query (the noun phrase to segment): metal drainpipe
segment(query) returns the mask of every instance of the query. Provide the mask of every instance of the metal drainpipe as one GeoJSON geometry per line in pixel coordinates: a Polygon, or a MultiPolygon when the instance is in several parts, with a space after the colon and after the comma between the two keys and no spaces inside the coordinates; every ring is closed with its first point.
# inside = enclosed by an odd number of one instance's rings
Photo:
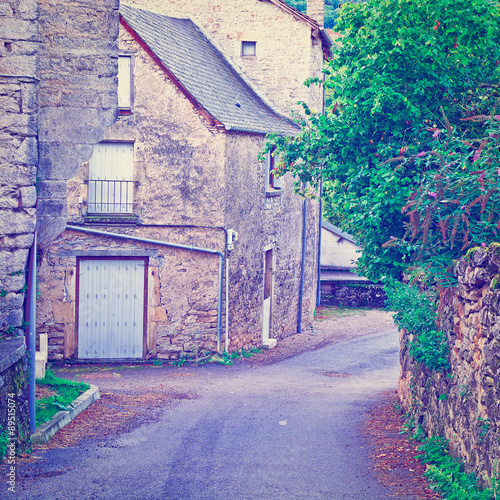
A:
{"type": "MultiPolygon", "coordinates": [[[[318,263],[317,271],[318,279],[317,294],[317,298],[316,305],[319,307],[321,304],[321,247],[322,225],[322,207],[323,185],[323,162],[320,168],[320,187],[319,198],[320,202],[319,209],[319,219],[318,242],[318,257],[317,255],[318,263]]],[[[325,75],[323,72],[322,85],[322,115],[326,115],[326,103],[325,80],[325,75]]]]}
{"type": "Polygon", "coordinates": [[[28,283],[29,309],[28,315],[29,329],[28,347],[29,359],[29,386],[28,399],[30,426],[30,432],[33,433],[36,431],[35,408],[36,368],[35,356],[36,348],[36,257],[37,235],[35,229],[34,237],[29,260],[28,283]]]}
{"type": "Polygon", "coordinates": [[[321,304],[321,247],[322,225],[322,198],[323,186],[322,165],[321,167],[321,175],[320,184],[319,201],[320,199],[319,208],[319,217],[318,240],[317,268],[318,283],[317,288],[317,298],[316,305],[319,307],[321,304]]]}
{"type": "Polygon", "coordinates": [[[302,246],[301,273],[300,287],[299,292],[299,308],[298,323],[297,332],[301,334],[302,312],[302,308],[304,283],[305,265],[306,241],[307,217],[307,199],[305,196],[303,207],[303,223],[302,246]]]}
{"type": "Polygon", "coordinates": [[[228,250],[226,260],[226,305],[225,309],[226,313],[225,328],[225,347],[224,349],[227,354],[229,351],[229,260],[230,252],[228,250]]]}
{"type": "Polygon", "coordinates": [[[221,252],[215,250],[199,247],[191,246],[138,237],[109,232],[83,228],[76,226],[68,225],[67,228],[73,230],[85,233],[117,238],[146,243],[156,244],[157,245],[195,251],[205,253],[214,254],[219,256],[219,276],[218,299],[217,333],[217,350],[220,354],[221,348],[221,327],[222,305],[224,257],[221,252]]]}

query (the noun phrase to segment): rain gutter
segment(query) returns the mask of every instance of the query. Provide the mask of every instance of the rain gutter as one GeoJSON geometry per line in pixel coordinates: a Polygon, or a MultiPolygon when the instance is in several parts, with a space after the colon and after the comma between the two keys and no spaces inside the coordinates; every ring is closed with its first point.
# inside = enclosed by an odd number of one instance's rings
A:
{"type": "Polygon", "coordinates": [[[185,245],[150,239],[98,230],[84,228],[76,226],[68,225],[67,228],[68,229],[85,233],[117,238],[127,240],[155,244],[161,246],[176,248],[217,255],[219,256],[219,277],[218,296],[217,319],[217,350],[220,354],[221,348],[221,331],[222,309],[223,285],[224,257],[220,251],[200,247],[185,245]]]}

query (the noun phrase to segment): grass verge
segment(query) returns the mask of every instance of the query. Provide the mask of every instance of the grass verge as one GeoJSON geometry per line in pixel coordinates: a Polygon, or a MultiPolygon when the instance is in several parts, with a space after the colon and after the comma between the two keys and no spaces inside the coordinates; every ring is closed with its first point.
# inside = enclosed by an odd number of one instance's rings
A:
{"type": "Polygon", "coordinates": [[[69,381],[60,377],[56,377],[50,369],[47,369],[45,378],[36,380],[37,386],[44,386],[53,390],[55,394],[45,398],[36,400],[36,426],[49,421],[56,413],[62,410],[70,410],[72,407],[72,402],[83,393],[90,388],[90,385],[74,381],[69,381]]]}

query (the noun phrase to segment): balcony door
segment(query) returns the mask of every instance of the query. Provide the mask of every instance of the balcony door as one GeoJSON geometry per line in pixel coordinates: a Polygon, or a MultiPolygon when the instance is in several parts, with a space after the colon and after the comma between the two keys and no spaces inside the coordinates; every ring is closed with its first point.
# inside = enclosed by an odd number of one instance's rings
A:
{"type": "Polygon", "coordinates": [[[132,213],[133,205],[133,153],[134,147],[132,143],[105,143],[95,145],[93,155],[89,163],[89,185],[88,214],[107,214],[132,213]]]}

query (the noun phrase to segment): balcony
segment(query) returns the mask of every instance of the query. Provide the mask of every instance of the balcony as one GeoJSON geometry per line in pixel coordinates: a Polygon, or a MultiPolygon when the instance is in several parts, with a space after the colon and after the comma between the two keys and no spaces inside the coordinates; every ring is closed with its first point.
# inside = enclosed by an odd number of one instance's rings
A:
{"type": "Polygon", "coordinates": [[[128,180],[88,180],[88,214],[132,214],[133,210],[133,197],[134,181],[128,180]]]}

